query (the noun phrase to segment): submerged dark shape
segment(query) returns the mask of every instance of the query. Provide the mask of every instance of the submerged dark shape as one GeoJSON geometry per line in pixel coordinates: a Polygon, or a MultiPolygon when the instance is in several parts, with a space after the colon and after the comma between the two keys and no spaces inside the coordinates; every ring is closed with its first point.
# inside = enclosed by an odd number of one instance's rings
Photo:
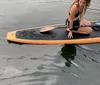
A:
{"type": "Polygon", "coordinates": [[[67,62],[65,62],[66,66],[70,67],[72,63],[71,64],[71,60],[74,60],[76,55],[76,49],[75,45],[66,45],[66,44],[62,47],[61,52],[61,56],[66,59],[67,62]]]}

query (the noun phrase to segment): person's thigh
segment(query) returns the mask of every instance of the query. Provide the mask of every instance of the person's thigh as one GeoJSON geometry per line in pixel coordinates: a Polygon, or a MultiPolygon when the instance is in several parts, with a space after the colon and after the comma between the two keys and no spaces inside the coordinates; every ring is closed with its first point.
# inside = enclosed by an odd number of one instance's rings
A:
{"type": "MultiPolygon", "coordinates": [[[[86,34],[90,34],[92,32],[92,28],[90,27],[81,27],[78,29],[78,33],[86,34]]],[[[80,25],[84,26],[89,25],[91,25],[90,21],[88,21],[84,19],[84,20],[81,21],[80,25]]]]}
{"type": "Polygon", "coordinates": [[[82,26],[87,25],[91,25],[91,22],[87,20],[83,19],[80,23],[80,25],[84,25],[82,26]]]}

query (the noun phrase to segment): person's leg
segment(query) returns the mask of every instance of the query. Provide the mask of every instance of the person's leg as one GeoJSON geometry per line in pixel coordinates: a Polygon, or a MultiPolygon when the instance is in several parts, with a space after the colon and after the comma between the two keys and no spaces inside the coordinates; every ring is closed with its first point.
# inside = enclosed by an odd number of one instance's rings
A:
{"type": "MultiPolygon", "coordinates": [[[[90,34],[92,32],[92,28],[90,27],[80,27],[77,32],[77,33],[86,34],[90,34]]],[[[80,24],[83,26],[90,25],[92,24],[90,22],[86,20],[82,20],[80,24]]]]}

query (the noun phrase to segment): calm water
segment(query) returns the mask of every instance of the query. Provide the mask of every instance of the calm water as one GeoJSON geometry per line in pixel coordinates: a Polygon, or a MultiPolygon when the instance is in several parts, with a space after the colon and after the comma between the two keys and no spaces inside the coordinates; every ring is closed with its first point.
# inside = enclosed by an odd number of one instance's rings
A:
{"type": "MultiPolygon", "coordinates": [[[[51,24],[57,24],[64,23],[67,16],[68,10],[73,0],[0,0],[0,85],[100,85],[100,44],[79,45],[65,45],[67,46],[61,45],[24,45],[10,44],[6,41],[5,36],[6,38],[6,33],[12,30],[15,30],[30,27],[41,26],[51,24]]],[[[90,7],[87,11],[85,18],[89,20],[100,20],[100,0],[92,0],[91,6],[90,7]]]]}

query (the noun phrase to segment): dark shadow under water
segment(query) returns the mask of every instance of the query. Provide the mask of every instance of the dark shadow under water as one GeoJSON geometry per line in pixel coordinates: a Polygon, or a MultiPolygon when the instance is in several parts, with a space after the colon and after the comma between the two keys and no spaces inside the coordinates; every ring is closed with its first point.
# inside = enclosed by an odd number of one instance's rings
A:
{"type": "Polygon", "coordinates": [[[71,60],[74,60],[76,55],[76,49],[75,45],[67,45],[65,44],[61,49],[61,56],[66,59],[67,63],[66,61],[65,64],[67,67],[70,67],[72,63],[71,64],[71,60]]]}

